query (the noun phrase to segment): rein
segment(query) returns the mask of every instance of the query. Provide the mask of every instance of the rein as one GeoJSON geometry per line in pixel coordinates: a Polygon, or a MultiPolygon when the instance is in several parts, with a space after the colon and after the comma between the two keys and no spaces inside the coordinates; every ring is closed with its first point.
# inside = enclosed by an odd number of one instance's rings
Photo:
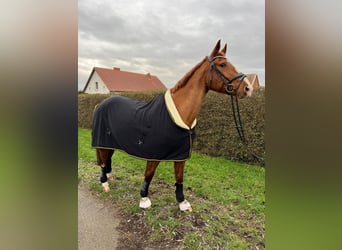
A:
{"type": "Polygon", "coordinates": [[[212,81],[213,70],[215,70],[216,74],[220,77],[222,81],[225,86],[225,90],[227,94],[231,97],[231,102],[232,110],[235,126],[237,130],[239,137],[243,144],[251,155],[260,161],[262,161],[263,157],[257,155],[248,148],[248,143],[245,134],[245,130],[242,123],[238,101],[237,95],[235,95],[235,99],[233,93],[238,91],[239,88],[243,81],[246,76],[245,74],[241,73],[236,74],[231,80],[223,75],[218,69],[214,63],[215,58],[222,58],[226,59],[226,57],[222,56],[215,56],[211,60],[209,56],[208,58],[210,65],[210,78],[209,89],[211,89],[212,81]],[[232,82],[240,78],[240,82],[236,89],[234,89],[232,82]]]}

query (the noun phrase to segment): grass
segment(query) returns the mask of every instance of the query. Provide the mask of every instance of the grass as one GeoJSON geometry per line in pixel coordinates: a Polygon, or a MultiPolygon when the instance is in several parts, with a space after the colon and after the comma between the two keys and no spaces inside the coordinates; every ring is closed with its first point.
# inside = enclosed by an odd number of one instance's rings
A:
{"type": "Polygon", "coordinates": [[[157,245],[166,242],[185,249],[262,249],[266,246],[264,237],[265,229],[265,169],[258,167],[229,161],[223,158],[213,158],[193,152],[191,159],[187,161],[184,173],[184,194],[187,200],[192,204],[193,212],[180,212],[175,197],[173,164],[169,162],[162,162],[159,166],[150,187],[150,197],[152,201],[152,207],[147,210],[141,210],[138,205],[145,166],[145,161],[130,157],[124,153],[116,151],[113,157],[113,173],[116,179],[110,183],[111,189],[110,193],[103,193],[99,181],[100,168],[95,164],[96,158],[95,150],[91,148],[91,131],[86,129],[79,129],[79,145],[78,152],[79,156],[78,179],[105,199],[109,199],[117,205],[125,214],[129,218],[134,218],[144,225],[144,231],[147,236],[147,244],[157,245]]]}

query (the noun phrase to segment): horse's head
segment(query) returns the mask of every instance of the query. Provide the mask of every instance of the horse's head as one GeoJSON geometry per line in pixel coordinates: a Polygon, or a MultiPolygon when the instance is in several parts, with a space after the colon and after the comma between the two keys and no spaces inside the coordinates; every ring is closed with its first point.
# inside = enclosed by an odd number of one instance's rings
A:
{"type": "Polygon", "coordinates": [[[239,73],[233,64],[229,61],[228,61],[226,56],[227,44],[220,50],[220,40],[219,40],[208,58],[209,64],[210,75],[209,76],[208,88],[218,92],[225,93],[235,96],[239,98],[243,98],[247,96],[251,96],[253,88],[249,81],[243,73],[239,73]]]}

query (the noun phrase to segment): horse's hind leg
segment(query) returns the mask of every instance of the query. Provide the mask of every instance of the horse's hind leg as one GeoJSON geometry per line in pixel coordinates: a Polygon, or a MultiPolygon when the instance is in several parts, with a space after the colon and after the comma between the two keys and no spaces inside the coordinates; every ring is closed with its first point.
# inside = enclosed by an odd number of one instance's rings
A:
{"type": "Polygon", "coordinates": [[[102,149],[98,148],[96,149],[97,157],[97,162],[101,167],[101,173],[100,180],[104,191],[107,192],[110,190],[108,182],[108,178],[110,178],[110,174],[112,170],[111,161],[112,156],[114,152],[114,150],[110,149],[102,149]]]}
{"type": "Polygon", "coordinates": [[[141,197],[140,204],[139,202],[139,207],[144,208],[148,208],[151,206],[151,202],[149,198],[148,197],[148,190],[156,169],[158,166],[160,162],[158,161],[147,161],[145,173],[145,177],[143,185],[140,193],[141,197]]]}
{"type": "Polygon", "coordinates": [[[183,162],[174,162],[174,167],[176,183],[175,182],[176,189],[175,191],[176,195],[176,199],[179,203],[179,207],[181,211],[187,211],[185,210],[192,211],[192,209],[190,203],[184,198],[183,189],[183,175],[184,171],[185,161],[181,161],[183,162]]]}

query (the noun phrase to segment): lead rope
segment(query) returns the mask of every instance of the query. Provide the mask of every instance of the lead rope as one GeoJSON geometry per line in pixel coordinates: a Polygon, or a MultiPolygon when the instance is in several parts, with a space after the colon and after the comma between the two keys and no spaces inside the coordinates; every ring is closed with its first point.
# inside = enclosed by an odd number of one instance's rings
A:
{"type": "Polygon", "coordinates": [[[240,138],[243,143],[244,144],[246,145],[247,143],[242,122],[240,116],[239,108],[238,104],[238,100],[236,96],[235,100],[236,106],[234,104],[234,99],[233,95],[229,95],[231,96],[231,101],[232,109],[235,125],[236,128],[240,138]]]}
{"type": "Polygon", "coordinates": [[[233,95],[230,95],[231,99],[232,111],[236,128],[239,135],[240,139],[247,150],[250,154],[258,160],[261,161],[265,160],[264,159],[263,157],[259,156],[249,149],[246,137],[245,138],[244,128],[241,120],[240,111],[238,103],[238,99],[236,95],[235,97],[235,101],[236,105],[234,105],[234,99],[233,95]]]}

